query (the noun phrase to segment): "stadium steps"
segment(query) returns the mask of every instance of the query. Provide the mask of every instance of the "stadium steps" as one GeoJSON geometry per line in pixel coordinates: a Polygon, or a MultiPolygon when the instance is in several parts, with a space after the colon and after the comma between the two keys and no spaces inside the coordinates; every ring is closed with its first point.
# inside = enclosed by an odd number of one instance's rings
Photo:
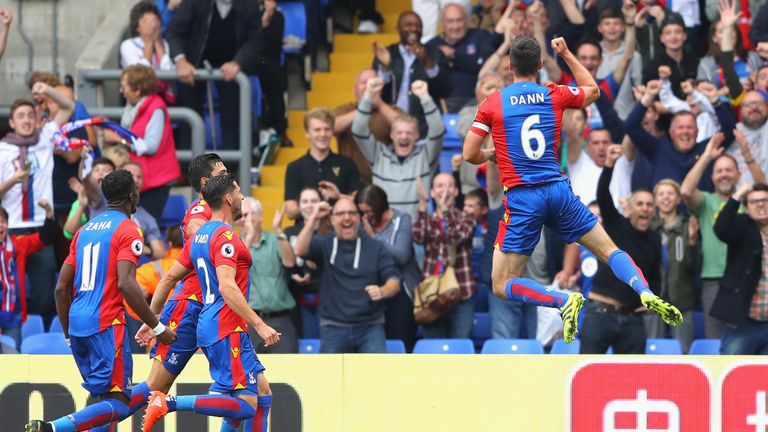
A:
{"type": "MultiPolygon", "coordinates": [[[[332,109],[337,106],[354,100],[354,84],[359,71],[372,65],[373,56],[372,47],[374,41],[381,45],[387,45],[397,42],[399,38],[396,29],[398,15],[403,11],[411,9],[411,0],[388,0],[377,5],[377,10],[383,15],[385,22],[381,27],[381,33],[373,35],[339,34],[334,36],[333,51],[329,57],[330,72],[316,72],[312,74],[312,89],[306,93],[307,110],[317,107],[324,107],[332,109]]],[[[261,201],[263,206],[263,218],[262,227],[266,230],[272,230],[272,220],[275,212],[283,203],[285,169],[288,163],[304,155],[309,150],[309,143],[304,133],[303,120],[306,110],[293,110],[288,112],[288,126],[287,135],[295,147],[279,149],[272,165],[264,166],[260,174],[260,185],[252,187],[251,195],[261,201]]],[[[335,138],[330,146],[333,151],[339,151],[335,138]]],[[[286,221],[284,225],[293,224],[286,221]]]]}

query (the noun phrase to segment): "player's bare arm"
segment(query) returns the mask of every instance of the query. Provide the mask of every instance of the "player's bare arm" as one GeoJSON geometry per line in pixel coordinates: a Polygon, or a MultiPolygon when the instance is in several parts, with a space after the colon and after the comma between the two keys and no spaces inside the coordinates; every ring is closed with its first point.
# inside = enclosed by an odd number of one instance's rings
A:
{"type": "MultiPolygon", "coordinates": [[[[143,291],[138,285],[136,281],[136,266],[133,262],[125,260],[121,260],[117,262],[118,284],[118,288],[128,304],[133,309],[143,322],[152,328],[156,328],[160,323],[158,318],[151,310],[145,299],[143,291]]],[[[163,332],[157,335],[158,340],[165,344],[170,344],[176,339],[176,335],[174,331],[166,327],[163,332]]]]}
{"type": "Polygon", "coordinates": [[[264,323],[261,319],[250,307],[242,292],[238,287],[235,279],[236,273],[236,269],[228,265],[220,265],[216,267],[216,274],[219,281],[219,291],[226,304],[256,330],[259,335],[265,342],[265,346],[269,346],[278,342],[280,334],[264,323]]]}
{"type": "Polygon", "coordinates": [[[75,268],[67,264],[63,264],[59,272],[59,276],[55,290],[55,300],[57,313],[61,324],[65,338],[69,338],[68,326],[69,322],[69,315],[72,299],[72,290],[75,274],[75,268]]]}
{"type": "Polygon", "coordinates": [[[188,238],[192,237],[196,232],[206,221],[205,219],[201,218],[196,218],[189,221],[185,228],[185,237],[188,238]]]}
{"type": "Polygon", "coordinates": [[[555,53],[563,59],[570,69],[578,86],[582,87],[585,92],[585,98],[583,108],[597,100],[600,95],[600,91],[595,80],[589,72],[576,58],[568,48],[564,39],[560,37],[552,40],[551,45],[555,53]]]}
{"type": "Polygon", "coordinates": [[[493,147],[485,149],[482,148],[482,144],[485,138],[478,135],[470,130],[465,139],[462,152],[463,159],[471,163],[478,165],[482,164],[488,161],[495,161],[495,150],[493,147]]]}

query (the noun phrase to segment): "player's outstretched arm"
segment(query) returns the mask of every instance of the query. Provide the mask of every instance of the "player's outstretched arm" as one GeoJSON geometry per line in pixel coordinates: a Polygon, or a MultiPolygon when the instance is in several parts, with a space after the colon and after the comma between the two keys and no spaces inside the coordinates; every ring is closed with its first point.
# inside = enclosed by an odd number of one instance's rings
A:
{"type": "Polygon", "coordinates": [[[564,39],[560,37],[552,40],[551,45],[556,54],[563,58],[570,69],[576,81],[577,85],[583,88],[586,94],[585,100],[582,108],[596,101],[600,94],[600,91],[594,78],[590,73],[576,58],[568,48],[564,39]]]}
{"type": "Polygon", "coordinates": [[[72,300],[73,285],[75,273],[75,268],[65,263],[60,269],[59,276],[55,290],[55,300],[57,313],[66,339],[69,339],[68,327],[69,313],[72,300]]]}
{"type": "Polygon", "coordinates": [[[259,335],[265,342],[265,346],[269,346],[278,342],[280,334],[264,323],[258,315],[252,310],[243,294],[238,287],[235,279],[236,273],[236,269],[228,265],[220,265],[216,267],[216,274],[219,281],[219,291],[226,304],[256,330],[259,335]]]}
{"type": "Polygon", "coordinates": [[[158,318],[151,310],[145,299],[143,290],[138,285],[136,281],[136,263],[126,260],[119,260],[117,264],[118,282],[118,288],[128,304],[136,313],[145,324],[156,330],[156,335],[159,341],[165,344],[169,344],[176,340],[176,334],[170,328],[166,328],[160,323],[158,318]]]}

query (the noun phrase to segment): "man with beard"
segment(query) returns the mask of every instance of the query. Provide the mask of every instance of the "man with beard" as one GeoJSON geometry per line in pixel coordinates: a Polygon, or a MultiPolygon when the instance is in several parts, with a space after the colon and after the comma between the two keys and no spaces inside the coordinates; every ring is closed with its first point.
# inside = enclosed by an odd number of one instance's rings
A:
{"type": "Polygon", "coordinates": [[[299,234],[293,249],[297,256],[318,263],[320,274],[320,302],[319,306],[321,353],[386,353],[384,322],[385,304],[382,300],[395,296],[400,291],[400,277],[391,255],[384,244],[366,235],[360,236],[361,213],[352,199],[342,196],[332,208],[325,201],[318,204],[299,234]],[[326,235],[313,235],[315,222],[330,215],[334,231],[326,235]]]}
{"type": "Polygon", "coordinates": [[[374,42],[373,49],[375,57],[373,67],[384,81],[385,85],[381,93],[382,99],[385,103],[396,105],[405,112],[413,116],[419,120],[419,136],[426,137],[427,127],[424,111],[418,97],[410,91],[412,83],[418,80],[427,81],[433,101],[438,100],[447,96],[451,90],[451,83],[447,72],[448,66],[443,55],[438,48],[422,45],[420,41],[422,34],[422,22],[418,14],[412,11],[406,11],[400,14],[397,27],[400,38],[400,43],[383,47],[374,42]]]}
{"type": "Polygon", "coordinates": [[[737,161],[739,169],[743,174],[742,179],[745,183],[751,184],[760,180],[753,178],[750,169],[758,165],[763,172],[768,172],[768,150],[768,105],[765,98],[758,91],[750,91],[745,95],[740,104],[740,116],[741,122],[737,123],[734,134],[739,144],[745,144],[749,149],[752,159],[746,160],[739,148],[734,147],[728,150],[727,154],[731,156],[737,161]]]}
{"type": "MultiPolygon", "coordinates": [[[[652,105],[660,90],[660,81],[652,80],[647,85],[644,93],[626,120],[625,125],[628,134],[639,152],[651,162],[652,166],[651,184],[655,185],[659,181],[666,178],[681,182],[697,161],[702,162],[700,157],[707,145],[707,141],[696,142],[698,130],[695,116],[690,112],[682,111],[673,115],[668,133],[669,137],[656,137],[647,132],[641,125],[648,106],[652,105]]],[[[719,97],[713,95],[712,101],[724,136],[723,147],[727,148],[733,141],[733,130],[735,126],[732,111],[729,105],[721,103],[719,97]]],[[[708,191],[712,191],[712,183],[709,176],[704,176],[703,172],[696,178],[701,180],[700,189],[708,191]]]]}
{"type": "Polygon", "coordinates": [[[428,130],[428,137],[424,145],[416,146],[419,133],[416,119],[409,115],[399,114],[392,123],[391,130],[392,147],[377,141],[370,131],[369,122],[373,102],[381,92],[385,84],[381,78],[368,79],[364,94],[358,105],[356,115],[352,125],[352,133],[362,153],[372,168],[373,182],[387,193],[391,207],[404,212],[415,218],[419,201],[416,181],[419,177],[426,188],[430,187],[442,147],[445,128],[439,111],[429,92],[427,83],[420,80],[414,82],[411,86],[412,94],[418,99],[427,118],[428,130]]]}
{"type": "Polygon", "coordinates": [[[703,260],[701,273],[702,283],[702,306],[705,316],[705,334],[708,339],[720,338],[722,330],[722,323],[709,315],[710,310],[719,289],[720,281],[725,271],[727,247],[715,234],[714,227],[717,218],[721,210],[734,192],[740,178],[740,173],[736,162],[731,156],[723,155],[723,148],[719,146],[724,136],[719,133],[714,135],[696,163],[685,178],[681,186],[681,194],[684,202],[690,212],[698,218],[700,228],[703,260]],[[705,192],[696,188],[708,167],[714,161],[711,178],[715,186],[715,192],[705,192]]]}
{"type": "MultiPolygon", "coordinates": [[[[603,354],[611,346],[616,354],[641,354],[645,352],[646,335],[643,316],[647,311],[634,291],[615,276],[608,265],[600,261],[588,295],[589,301],[586,306],[583,324],[585,330],[581,337],[580,354],[603,354]]],[[[660,234],[649,229],[655,211],[653,194],[646,190],[635,190],[630,199],[630,206],[627,217],[622,216],[614,206],[609,187],[615,163],[622,153],[621,145],[613,145],[608,149],[604,167],[598,183],[597,196],[603,226],[617,246],[635,258],[636,265],[644,274],[650,289],[656,294],[660,294],[661,282],[660,270],[662,261],[660,234]]]]}

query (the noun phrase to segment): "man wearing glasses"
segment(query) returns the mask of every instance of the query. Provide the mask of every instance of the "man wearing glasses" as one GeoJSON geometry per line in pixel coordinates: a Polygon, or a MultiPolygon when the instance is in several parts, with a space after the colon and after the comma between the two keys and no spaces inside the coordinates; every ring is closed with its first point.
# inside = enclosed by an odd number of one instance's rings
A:
{"type": "Polygon", "coordinates": [[[317,263],[320,271],[320,302],[319,306],[321,353],[386,353],[384,322],[385,303],[381,300],[395,296],[400,291],[400,277],[393,259],[384,244],[368,236],[360,236],[360,213],[352,199],[343,196],[331,207],[325,202],[319,203],[299,234],[294,249],[296,255],[317,263]],[[312,235],[315,222],[329,215],[334,231],[326,235],[312,235]]]}
{"type": "Polygon", "coordinates": [[[722,333],[721,354],[755,355],[760,354],[768,354],[768,267],[765,263],[768,259],[768,184],[757,183],[753,185],[744,184],[735,192],[722,209],[714,225],[715,234],[727,245],[728,251],[725,271],[720,283],[720,289],[710,312],[714,316],[724,321],[725,325],[722,333]],[[743,201],[745,213],[739,214],[739,207],[743,201]]]}

